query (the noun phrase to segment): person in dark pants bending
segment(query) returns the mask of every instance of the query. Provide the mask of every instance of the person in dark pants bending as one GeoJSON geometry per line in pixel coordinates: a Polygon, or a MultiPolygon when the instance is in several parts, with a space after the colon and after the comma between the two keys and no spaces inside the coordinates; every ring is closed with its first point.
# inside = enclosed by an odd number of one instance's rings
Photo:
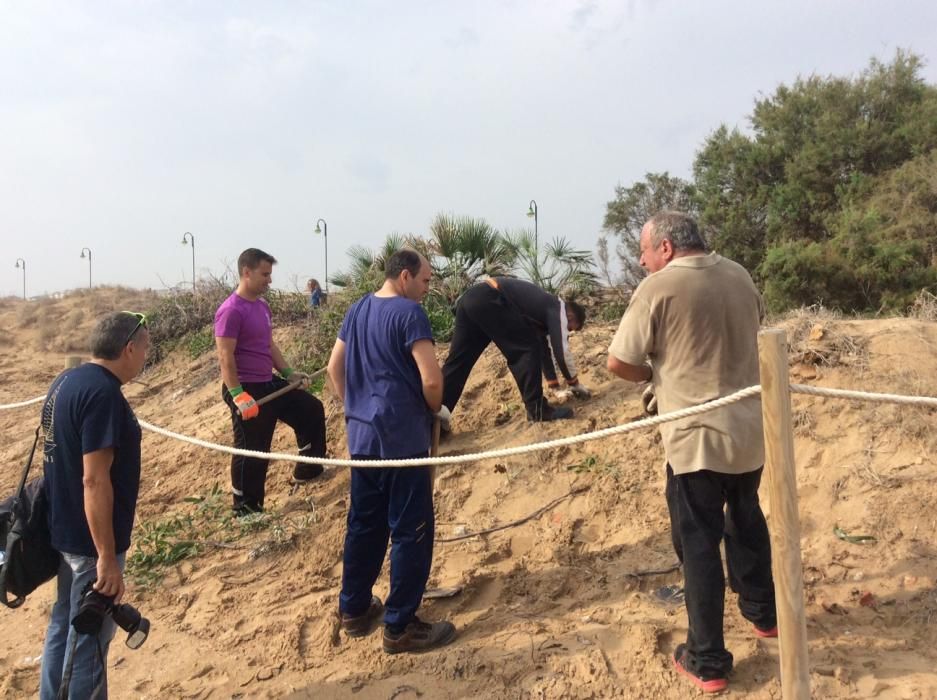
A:
{"type": "MultiPolygon", "coordinates": [[[[778,636],[769,534],[757,494],[765,460],[759,398],[753,397],[713,411],[660,425],[667,460],[666,493],[674,549],[683,566],[689,628],[686,643],[677,646],[672,659],[674,667],[706,693],[726,689],[734,658],[725,646],[723,632],[725,579],[719,545],[724,541],[730,588],[738,594],[740,611],[754,626],[753,633],[761,638],[778,636]]],[[[640,237],[641,265],[652,273],[636,289],[609,349],[608,370],[620,377],[635,382],[652,380],[660,413],[697,405],[759,383],[757,336],[764,313],[763,302],[746,269],[707,250],[694,219],[679,212],[661,212],[645,224],[640,237]]]]}
{"type": "MultiPolygon", "coordinates": [[[[277,420],[281,420],[294,429],[300,456],[325,456],[326,436],[324,410],[320,401],[302,388],[291,391],[262,406],[257,406],[256,401],[299,379],[308,380],[308,376],[289,367],[272,338],[272,321],[270,309],[262,295],[270,288],[275,257],[252,247],[241,253],[238,260],[240,279],[237,289],[216,310],[214,331],[223,382],[221,393],[231,412],[235,447],[269,453],[277,420]],[[272,375],[275,369],[281,376],[272,375]]],[[[238,515],[263,511],[268,460],[234,455],[231,464],[233,507],[238,515]]],[[[298,483],[307,482],[321,475],[324,469],[318,464],[295,463],[292,479],[298,483]]]]}
{"type": "Polygon", "coordinates": [[[465,292],[457,304],[455,326],[449,353],[443,368],[444,385],[443,404],[450,413],[456,406],[472,369],[490,342],[494,342],[506,359],[510,370],[521,393],[529,421],[548,421],[572,417],[573,411],[568,407],[550,405],[544,397],[541,372],[551,388],[558,388],[559,384],[554,367],[554,358],[570,389],[579,398],[589,398],[590,391],[577,381],[575,364],[568,345],[568,332],[582,329],[585,319],[585,308],[574,302],[566,302],[527,281],[512,278],[496,277],[475,285],[465,292]]]}
{"type": "MultiPolygon", "coordinates": [[[[419,303],[428,291],[431,271],[428,261],[414,251],[400,250],[389,257],[385,266],[385,281],[380,290],[357,301],[347,312],[330,358],[328,372],[334,390],[344,403],[349,449],[353,460],[427,457],[430,448],[432,416],[441,406],[442,378],[435,354],[429,319],[419,303]]],[[[434,539],[434,520],[431,466],[396,468],[351,468],[351,493],[344,550],[340,604],[341,626],[349,636],[363,636],[370,633],[384,612],[383,650],[388,653],[424,651],[450,643],[457,633],[451,622],[426,623],[416,617],[431,569],[434,539]],[[385,607],[371,592],[382,566],[390,537],[390,590],[385,607]]]]}

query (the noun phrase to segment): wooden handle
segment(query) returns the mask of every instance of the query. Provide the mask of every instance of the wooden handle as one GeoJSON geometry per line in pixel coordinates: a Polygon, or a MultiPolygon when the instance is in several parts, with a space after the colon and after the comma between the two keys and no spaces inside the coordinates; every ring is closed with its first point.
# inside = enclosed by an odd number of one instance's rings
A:
{"type": "MultiPolygon", "coordinates": [[[[289,392],[302,386],[305,380],[301,379],[292,382],[288,385],[279,389],[274,392],[259,399],[255,403],[259,406],[269,402],[289,392]]],[[[309,380],[310,382],[326,372],[326,368],[322,368],[309,375],[309,380]]]]}
{"type": "MultiPolygon", "coordinates": [[[[440,419],[438,416],[434,416],[432,431],[432,438],[430,456],[434,457],[438,456],[439,448],[441,425],[440,419]]],[[[431,483],[435,489],[436,468],[434,464],[431,468],[431,483]]]]}

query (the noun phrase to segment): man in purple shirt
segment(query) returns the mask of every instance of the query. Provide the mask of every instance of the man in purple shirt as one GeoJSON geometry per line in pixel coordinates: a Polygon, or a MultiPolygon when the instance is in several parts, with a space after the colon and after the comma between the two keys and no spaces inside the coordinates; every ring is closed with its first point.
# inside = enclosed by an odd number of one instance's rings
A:
{"type": "MultiPolygon", "coordinates": [[[[299,378],[308,380],[308,376],[289,367],[272,338],[272,321],[270,309],[262,295],[270,288],[275,258],[259,249],[249,248],[239,255],[238,266],[240,278],[237,289],[216,310],[214,331],[223,382],[222,397],[231,410],[235,447],[269,453],[277,420],[281,420],[294,429],[300,456],[325,456],[326,438],[324,411],[322,403],[303,388],[291,391],[262,406],[257,406],[255,401],[278,390],[299,378]],[[274,369],[281,376],[273,376],[274,369]]],[[[233,507],[238,515],[263,511],[265,484],[268,460],[234,455],[231,464],[233,507]]],[[[294,482],[306,482],[322,475],[322,465],[297,463],[293,472],[294,482]]]]}

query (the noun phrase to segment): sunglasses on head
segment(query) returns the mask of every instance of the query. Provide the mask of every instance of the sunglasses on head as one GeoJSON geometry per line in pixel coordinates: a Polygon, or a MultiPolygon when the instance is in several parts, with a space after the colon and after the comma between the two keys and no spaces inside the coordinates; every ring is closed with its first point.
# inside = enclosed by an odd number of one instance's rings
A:
{"type": "Polygon", "coordinates": [[[138,322],[130,332],[125,340],[124,345],[130,342],[135,334],[141,327],[146,328],[147,326],[147,318],[145,314],[137,312],[128,311],[124,311],[121,313],[125,313],[135,317],[138,322]]]}

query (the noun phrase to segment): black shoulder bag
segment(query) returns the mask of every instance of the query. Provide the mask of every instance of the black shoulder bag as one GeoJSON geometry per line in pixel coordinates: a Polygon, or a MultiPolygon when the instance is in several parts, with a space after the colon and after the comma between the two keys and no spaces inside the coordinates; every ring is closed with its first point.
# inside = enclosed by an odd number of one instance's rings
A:
{"type": "Polygon", "coordinates": [[[16,608],[23,604],[27,595],[57,574],[60,558],[59,553],[52,547],[48,523],[48,505],[44,488],[44,479],[40,476],[27,483],[27,479],[39,438],[40,427],[37,427],[34,441],[22,473],[16,493],[11,497],[0,503],[0,544],[3,548],[3,557],[0,566],[0,602],[10,608],[16,608]]]}

